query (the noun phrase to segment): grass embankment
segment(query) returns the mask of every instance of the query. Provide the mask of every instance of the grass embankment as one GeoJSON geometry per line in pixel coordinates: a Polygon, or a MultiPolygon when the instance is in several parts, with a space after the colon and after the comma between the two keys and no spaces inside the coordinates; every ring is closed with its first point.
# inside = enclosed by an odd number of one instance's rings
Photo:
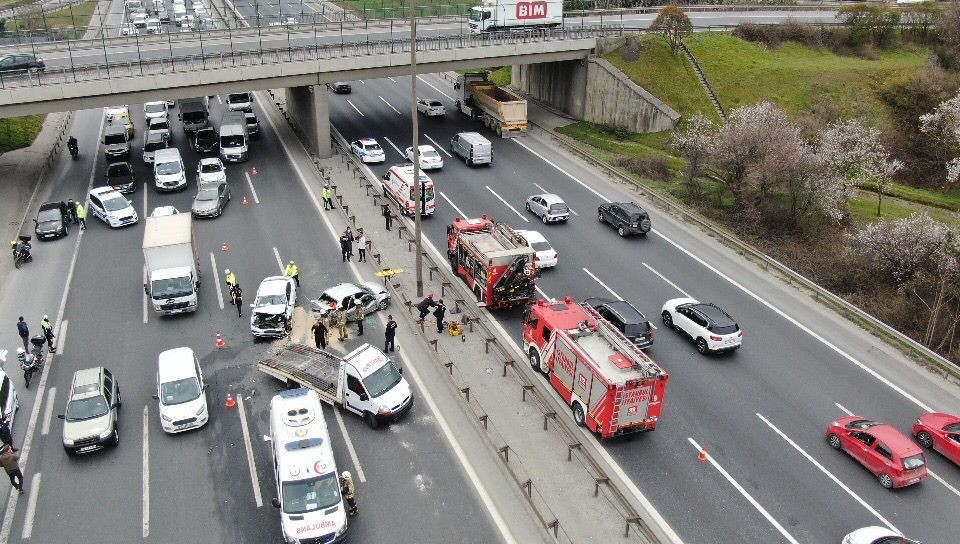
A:
{"type": "MultiPolygon", "coordinates": [[[[337,4],[344,8],[352,11],[365,19],[410,19],[410,2],[406,0],[336,0],[337,4]]],[[[474,2],[457,2],[453,0],[417,0],[417,17],[430,17],[464,15],[468,13],[474,2]]]]}
{"type": "Polygon", "coordinates": [[[7,20],[6,30],[11,31],[23,30],[22,31],[32,30],[36,31],[55,30],[62,34],[64,39],[73,37],[80,38],[85,31],[99,3],[98,0],[89,0],[89,1],[69,6],[53,11],[45,9],[42,14],[39,10],[30,13],[28,18],[24,19],[16,18],[7,20]]]}
{"type": "Polygon", "coordinates": [[[0,119],[0,153],[5,152],[24,147],[29,146],[40,132],[45,118],[43,114],[20,117],[0,119]]]}

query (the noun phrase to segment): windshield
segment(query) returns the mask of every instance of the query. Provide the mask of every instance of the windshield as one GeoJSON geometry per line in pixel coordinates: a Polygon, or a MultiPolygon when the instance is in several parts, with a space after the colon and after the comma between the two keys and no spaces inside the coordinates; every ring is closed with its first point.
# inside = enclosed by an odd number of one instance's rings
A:
{"type": "Polygon", "coordinates": [[[108,177],[113,177],[130,176],[130,170],[128,165],[121,163],[111,165],[108,169],[108,177]]]}
{"type": "Polygon", "coordinates": [[[179,380],[163,383],[160,387],[160,400],[165,405],[175,405],[185,403],[197,399],[201,393],[201,389],[197,377],[190,377],[179,380]]]}
{"type": "Polygon", "coordinates": [[[334,471],[314,478],[296,481],[286,482],[282,484],[283,512],[289,514],[300,514],[328,508],[341,503],[339,480],[334,471]]]}
{"type": "Polygon", "coordinates": [[[712,333],[713,332],[719,335],[726,335],[736,333],[739,329],[738,325],[734,324],[729,325],[715,326],[710,329],[712,333]]]}
{"type": "Polygon", "coordinates": [[[643,336],[650,332],[650,327],[648,321],[643,323],[628,324],[624,326],[624,334],[629,337],[643,336]]]}
{"type": "Polygon", "coordinates": [[[150,124],[149,130],[169,130],[169,126],[168,122],[164,119],[158,120],[154,119],[150,124]]]}
{"type": "Polygon", "coordinates": [[[553,204],[551,205],[550,206],[550,211],[554,212],[563,213],[568,212],[568,208],[566,205],[562,204],[553,204]]]}
{"type": "Polygon", "coordinates": [[[172,278],[152,281],[152,295],[155,300],[162,300],[170,298],[177,298],[191,295],[193,292],[193,284],[190,277],[182,277],[178,278],[172,278]]]}
{"type": "Polygon", "coordinates": [[[48,209],[42,211],[38,214],[37,221],[41,223],[52,221],[61,221],[61,212],[57,209],[48,209]]]}
{"type": "Polygon", "coordinates": [[[218,191],[217,187],[212,187],[199,190],[196,197],[196,201],[212,201],[218,199],[218,191]]]}
{"type": "Polygon", "coordinates": [[[532,242],[531,247],[534,251],[538,252],[549,251],[553,248],[546,242],[532,242]]]}
{"type": "Polygon", "coordinates": [[[155,169],[155,173],[159,175],[173,175],[181,173],[181,166],[179,162],[165,162],[163,163],[157,163],[155,169]]]}
{"type": "Polygon", "coordinates": [[[105,398],[101,394],[97,396],[85,399],[71,401],[67,404],[65,418],[68,421],[81,421],[104,416],[107,412],[109,407],[105,398]]]}
{"type": "MultiPolygon", "coordinates": [[[[148,113],[160,113],[166,111],[166,103],[153,103],[151,104],[145,104],[145,111],[148,113]]],[[[149,22],[156,22],[156,20],[152,20],[149,22]]]]}
{"type": "Polygon", "coordinates": [[[479,9],[473,8],[470,13],[470,20],[472,21],[479,22],[484,19],[489,18],[489,12],[484,11],[479,9]]]}
{"type": "Polygon", "coordinates": [[[422,191],[425,201],[429,202],[434,200],[434,188],[432,187],[426,187],[422,189],[422,191]]]}
{"type": "Polygon", "coordinates": [[[402,379],[399,371],[392,361],[388,361],[386,364],[363,380],[365,388],[372,398],[378,397],[388,391],[402,379]]]}
{"type": "Polygon", "coordinates": [[[109,212],[118,211],[124,210],[130,207],[129,202],[123,196],[117,196],[119,197],[110,198],[103,201],[105,211],[109,212]]]}
{"type": "Polygon", "coordinates": [[[145,152],[155,151],[159,149],[163,149],[167,148],[166,140],[162,138],[157,139],[152,139],[148,140],[144,147],[145,152]]]}
{"type": "Polygon", "coordinates": [[[127,141],[125,133],[118,133],[114,134],[108,134],[104,136],[104,144],[107,145],[125,144],[127,141]]]}
{"type": "Polygon", "coordinates": [[[240,147],[244,145],[245,140],[242,135],[232,135],[228,136],[221,136],[221,147],[229,148],[234,147],[240,147]]]}
{"type": "Polygon", "coordinates": [[[201,173],[214,173],[221,172],[223,168],[219,163],[201,163],[200,168],[201,173]]]}
{"type": "Polygon", "coordinates": [[[364,150],[366,151],[375,153],[382,152],[382,148],[377,144],[365,144],[364,146],[364,150]]]}
{"type": "Polygon", "coordinates": [[[922,454],[919,454],[903,459],[903,465],[906,470],[909,470],[921,468],[925,463],[924,459],[922,454]]]}
{"type": "Polygon", "coordinates": [[[249,102],[249,96],[245,93],[241,93],[237,94],[228,94],[228,102],[234,103],[245,102],[249,102]]]}
{"type": "Polygon", "coordinates": [[[277,294],[273,294],[271,295],[261,295],[257,296],[254,303],[255,307],[259,307],[273,305],[281,305],[285,304],[285,296],[277,294]]]}
{"type": "MultiPolygon", "coordinates": [[[[209,143],[216,141],[216,132],[212,130],[202,130],[198,131],[197,130],[196,139],[198,142],[209,143]]],[[[187,114],[184,114],[184,118],[187,119],[187,114]]],[[[202,112],[197,112],[198,116],[202,112]]]]}

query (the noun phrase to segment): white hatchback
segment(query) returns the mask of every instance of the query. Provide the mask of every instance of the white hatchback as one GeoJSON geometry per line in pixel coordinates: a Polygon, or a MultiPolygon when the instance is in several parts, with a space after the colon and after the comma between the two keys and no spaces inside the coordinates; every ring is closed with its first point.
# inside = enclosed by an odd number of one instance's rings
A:
{"type": "Polygon", "coordinates": [[[158,358],[157,383],[157,392],[154,398],[159,401],[159,412],[163,431],[170,433],[176,433],[201,427],[207,423],[209,415],[202,371],[199,362],[191,348],[183,347],[163,351],[158,358]]]}
{"type": "MultiPolygon", "coordinates": [[[[419,148],[419,162],[421,170],[441,169],[443,166],[443,160],[441,156],[433,146],[429,145],[421,145],[419,148]]],[[[413,162],[413,147],[407,147],[405,150],[405,156],[408,161],[413,162]]]]}
{"type": "Polygon", "coordinates": [[[197,169],[197,178],[198,184],[212,182],[226,182],[227,179],[225,166],[219,158],[204,158],[199,161],[197,169]]]}
{"type": "Polygon", "coordinates": [[[297,290],[295,282],[292,278],[284,276],[274,276],[263,279],[258,289],[254,301],[251,305],[252,310],[250,322],[251,332],[255,337],[266,337],[281,338],[286,336],[292,324],[293,310],[296,304],[297,290]]]}
{"type": "Polygon", "coordinates": [[[550,268],[555,267],[558,263],[558,254],[552,247],[543,235],[536,231],[528,230],[515,230],[524,240],[527,246],[535,251],[535,265],[537,269],[550,268]]]}

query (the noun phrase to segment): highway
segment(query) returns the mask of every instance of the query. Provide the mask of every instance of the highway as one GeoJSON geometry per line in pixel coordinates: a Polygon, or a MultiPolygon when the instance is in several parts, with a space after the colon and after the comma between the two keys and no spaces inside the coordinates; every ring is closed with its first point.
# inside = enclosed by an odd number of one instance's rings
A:
{"type": "MultiPolygon", "coordinates": [[[[661,325],[650,353],[671,375],[664,414],[656,433],[605,443],[606,450],[688,543],[726,541],[763,544],[775,542],[837,542],[848,532],[866,525],[887,525],[928,543],[954,542],[958,525],[956,513],[960,498],[960,470],[935,453],[926,455],[934,476],[911,488],[888,492],[852,458],[831,449],[823,438],[827,423],[850,412],[892,423],[906,433],[917,416],[929,409],[957,412],[960,406],[957,388],[918,368],[855,327],[784,286],[702,234],[649,205],[655,232],[644,238],[622,239],[595,219],[596,206],[605,200],[640,200],[632,192],[611,183],[543,137],[535,134],[502,141],[453,109],[453,86],[432,74],[419,81],[419,96],[439,99],[448,107],[445,118],[420,120],[421,144],[436,143],[445,153],[443,171],[429,173],[439,192],[437,214],[423,222],[426,236],[435,247],[444,247],[446,225],[456,216],[486,214],[517,227],[541,231],[561,255],[558,267],[544,272],[537,284],[547,296],[614,296],[629,299],[658,324],[663,301],[687,295],[716,303],[733,315],[745,331],[744,348],[729,355],[702,357],[691,343],[661,325]],[[469,168],[445,152],[450,138],[459,131],[481,131],[493,142],[495,162],[491,167],[469,168]],[[527,195],[545,191],[559,193],[576,213],[568,224],[545,226],[522,209],[527,195]],[[701,445],[711,455],[709,464],[696,460],[701,445]]],[[[354,81],[352,95],[331,96],[331,122],[348,140],[375,136],[386,150],[387,163],[369,168],[377,177],[402,159],[400,150],[410,145],[410,78],[354,81]]],[[[495,314],[503,328],[519,342],[520,328],[517,313],[495,314]]]]}

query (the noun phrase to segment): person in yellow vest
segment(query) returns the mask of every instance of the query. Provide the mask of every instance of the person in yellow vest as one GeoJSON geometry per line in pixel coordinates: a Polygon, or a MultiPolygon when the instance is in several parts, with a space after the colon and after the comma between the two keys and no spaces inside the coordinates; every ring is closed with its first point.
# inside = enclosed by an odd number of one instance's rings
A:
{"type": "Polygon", "coordinates": [[[322,197],[324,205],[324,210],[333,209],[332,198],[332,191],[329,184],[325,184],[322,193],[322,197]]]}
{"type": "Polygon", "coordinates": [[[78,201],[75,206],[75,214],[81,230],[85,230],[86,228],[85,217],[86,219],[86,210],[82,202],[78,201]]]}
{"type": "Polygon", "coordinates": [[[299,280],[299,271],[297,265],[291,260],[288,264],[285,271],[285,275],[294,279],[296,284],[298,288],[300,287],[299,280]]]}
{"type": "Polygon", "coordinates": [[[225,278],[225,282],[228,288],[228,291],[230,295],[232,304],[235,303],[235,290],[238,285],[238,281],[236,275],[229,270],[231,269],[224,269],[225,278]]]}

